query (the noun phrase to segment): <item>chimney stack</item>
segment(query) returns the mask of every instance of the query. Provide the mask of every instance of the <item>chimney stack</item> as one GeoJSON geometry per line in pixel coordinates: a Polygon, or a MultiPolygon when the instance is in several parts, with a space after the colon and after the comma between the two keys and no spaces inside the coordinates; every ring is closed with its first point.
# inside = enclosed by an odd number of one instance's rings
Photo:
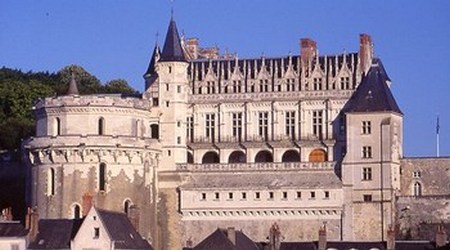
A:
{"type": "Polygon", "coordinates": [[[137,231],[139,231],[139,208],[135,205],[131,205],[129,208],[128,217],[131,223],[136,230],[137,231]]]}
{"type": "Polygon", "coordinates": [[[387,250],[395,250],[395,231],[391,224],[388,228],[387,235],[387,250]]]}
{"type": "Polygon", "coordinates": [[[270,230],[270,234],[269,238],[270,242],[270,250],[280,250],[281,240],[281,232],[279,227],[277,223],[275,223],[271,226],[270,230]]]}
{"type": "Polygon", "coordinates": [[[187,50],[191,58],[189,59],[196,59],[198,58],[199,40],[198,38],[188,38],[186,42],[187,50]]]}
{"type": "Polygon", "coordinates": [[[327,248],[327,244],[326,227],[326,222],[324,222],[322,227],[319,230],[318,250],[326,250],[327,248]]]}
{"type": "Polygon", "coordinates": [[[372,64],[373,52],[373,44],[370,35],[366,34],[360,34],[360,47],[359,51],[360,65],[360,70],[366,74],[370,68],[371,64],[372,64]]]}
{"type": "Polygon", "coordinates": [[[312,60],[316,57],[317,53],[317,45],[315,41],[309,38],[304,38],[300,39],[300,50],[301,58],[302,68],[307,68],[311,66],[311,64],[312,60]]]}
{"type": "Polygon", "coordinates": [[[82,205],[83,207],[82,214],[84,218],[89,212],[92,206],[92,199],[93,199],[92,195],[88,192],[86,192],[82,197],[82,205]]]}
{"type": "Polygon", "coordinates": [[[228,238],[234,246],[235,244],[236,246],[236,232],[234,227],[228,227],[227,230],[227,234],[228,238]]]}
{"type": "Polygon", "coordinates": [[[39,215],[36,209],[30,209],[28,210],[29,214],[26,216],[29,217],[29,238],[30,242],[35,240],[39,230],[38,226],[39,220],[39,215]]]}
{"type": "Polygon", "coordinates": [[[441,247],[446,245],[447,241],[447,235],[444,228],[442,224],[439,224],[437,227],[436,237],[435,242],[436,240],[436,248],[441,247]]]}

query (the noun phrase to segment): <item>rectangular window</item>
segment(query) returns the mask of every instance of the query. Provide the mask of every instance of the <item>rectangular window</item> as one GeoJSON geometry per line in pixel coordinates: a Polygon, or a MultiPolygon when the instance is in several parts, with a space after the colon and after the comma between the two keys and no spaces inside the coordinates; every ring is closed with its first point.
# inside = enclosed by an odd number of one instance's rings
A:
{"type": "Polygon", "coordinates": [[[206,200],[206,193],[202,193],[201,196],[201,200],[206,200]]]}
{"type": "Polygon", "coordinates": [[[260,199],[260,192],[255,192],[255,199],[260,199]]]}
{"type": "Polygon", "coordinates": [[[165,102],[167,108],[168,107],[170,106],[170,102],[168,101],[165,102]]]}
{"type": "Polygon", "coordinates": [[[233,113],[232,116],[232,133],[233,137],[237,139],[239,141],[241,141],[242,137],[242,112],[237,112],[239,113],[233,113]]]}
{"type": "Polygon", "coordinates": [[[228,194],[228,199],[231,199],[229,200],[233,199],[233,194],[234,193],[230,192],[228,194]]]}
{"type": "Polygon", "coordinates": [[[214,142],[215,132],[215,114],[206,114],[205,127],[205,136],[212,142],[214,142]]]}
{"type": "Polygon", "coordinates": [[[362,180],[369,181],[367,180],[372,180],[372,168],[370,167],[364,167],[363,170],[362,176],[362,180]]]}
{"type": "Polygon", "coordinates": [[[297,191],[296,195],[297,193],[297,199],[301,199],[301,195],[302,196],[300,191],[297,191]]]}
{"type": "Polygon", "coordinates": [[[322,78],[314,78],[313,81],[313,89],[317,91],[318,90],[322,90],[322,78]]]}
{"type": "Polygon", "coordinates": [[[372,158],[372,147],[370,146],[363,146],[362,149],[362,158],[366,159],[371,158],[372,158]]]}
{"type": "Polygon", "coordinates": [[[372,200],[372,195],[366,195],[368,194],[364,195],[363,194],[363,198],[364,202],[371,202],[372,200]]]}
{"type": "Polygon", "coordinates": [[[180,93],[181,93],[181,86],[177,86],[177,92],[180,93]]]}
{"type": "Polygon", "coordinates": [[[191,115],[190,117],[187,117],[186,119],[187,125],[186,123],[187,135],[187,139],[189,142],[193,142],[194,140],[194,119],[191,115]]]}
{"type": "Polygon", "coordinates": [[[371,134],[371,121],[362,121],[361,132],[363,134],[371,134]]]}
{"type": "Polygon", "coordinates": [[[273,199],[274,197],[274,193],[273,192],[269,192],[269,199],[273,199]]]}
{"type": "Polygon", "coordinates": [[[324,197],[325,199],[329,199],[330,198],[330,194],[329,191],[325,191],[324,193],[324,197]]]}
{"type": "Polygon", "coordinates": [[[310,197],[311,199],[315,199],[315,192],[313,191],[311,192],[310,193],[310,197]]]}
{"type": "Polygon", "coordinates": [[[293,139],[295,139],[295,111],[288,111],[290,112],[286,112],[285,123],[285,134],[289,137],[293,139]]]}
{"type": "Polygon", "coordinates": [[[320,138],[322,134],[323,113],[323,111],[321,110],[315,110],[317,111],[313,111],[312,123],[313,133],[316,136],[320,138]]]}
{"type": "Polygon", "coordinates": [[[260,137],[264,140],[268,140],[268,112],[259,112],[258,115],[258,133],[260,137]]]}
{"type": "Polygon", "coordinates": [[[241,197],[244,201],[247,197],[247,196],[245,192],[243,192],[241,193],[241,197]]]}
{"type": "Polygon", "coordinates": [[[288,197],[288,193],[287,192],[283,192],[282,195],[283,195],[283,199],[287,199],[288,197]]]}
{"type": "Polygon", "coordinates": [[[219,200],[220,196],[220,195],[217,191],[215,194],[215,200],[219,200]]]}
{"type": "Polygon", "coordinates": [[[341,89],[349,89],[350,87],[350,78],[348,77],[341,77],[340,79],[341,89]]]}
{"type": "Polygon", "coordinates": [[[413,173],[413,177],[416,178],[420,178],[421,176],[421,172],[419,171],[414,171],[413,173]]]}
{"type": "Polygon", "coordinates": [[[177,138],[177,144],[181,144],[181,137],[179,135],[177,138]]]}
{"type": "Polygon", "coordinates": [[[94,239],[98,239],[100,235],[100,229],[97,227],[95,227],[94,230],[94,239]]]}
{"type": "Polygon", "coordinates": [[[159,98],[155,97],[153,99],[152,97],[153,105],[154,106],[159,106],[159,98]]]}

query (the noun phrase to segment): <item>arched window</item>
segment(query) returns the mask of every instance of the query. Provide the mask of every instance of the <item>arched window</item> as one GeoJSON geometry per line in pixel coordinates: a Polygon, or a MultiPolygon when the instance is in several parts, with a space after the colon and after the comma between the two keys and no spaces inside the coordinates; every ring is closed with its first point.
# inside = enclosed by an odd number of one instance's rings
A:
{"type": "Polygon", "coordinates": [[[219,163],[219,156],[216,152],[210,151],[206,153],[205,154],[202,159],[202,163],[206,164],[211,163],[219,163]]]}
{"type": "Polygon", "coordinates": [[[241,151],[235,151],[231,153],[228,160],[229,163],[246,163],[246,155],[241,151]]]}
{"type": "Polygon", "coordinates": [[[99,190],[101,191],[105,191],[106,189],[106,165],[105,163],[101,163],[99,167],[99,190]]]}
{"type": "Polygon", "coordinates": [[[105,128],[105,122],[103,117],[100,117],[98,121],[98,133],[99,135],[103,135],[105,131],[104,132],[105,128]]]}
{"type": "Polygon", "coordinates": [[[55,118],[54,131],[54,133],[52,134],[56,135],[54,136],[61,135],[61,122],[60,118],[56,117],[58,118],[55,118]]]}
{"type": "Polygon", "coordinates": [[[422,194],[422,185],[418,182],[417,181],[414,185],[413,195],[416,196],[421,196],[422,194]]]}
{"type": "Polygon", "coordinates": [[[267,162],[273,162],[273,157],[271,153],[271,152],[264,150],[259,152],[258,152],[256,156],[255,157],[255,161],[256,163],[267,162]]]}
{"type": "Polygon", "coordinates": [[[158,124],[151,124],[150,126],[151,134],[151,138],[154,139],[159,139],[159,128],[158,124]]]}
{"type": "Polygon", "coordinates": [[[76,204],[74,204],[73,207],[73,218],[76,219],[80,219],[81,217],[81,210],[80,205],[76,204]]]}
{"type": "Polygon", "coordinates": [[[132,206],[132,202],[131,201],[127,199],[124,203],[124,213],[128,215],[129,215],[131,204],[132,206]]]}
{"type": "Polygon", "coordinates": [[[53,168],[49,168],[48,172],[47,185],[47,194],[50,196],[55,194],[55,170],[53,168]]]}
{"type": "Polygon", "coordinates": [[[327,161],[327,153],[322,149],[315,149],[310,153],[309,158],[309,162],[323,162],[327,161]]]}
{"type": "Polygon", "coordinates": [[[300,153],[295,150],[289,150],[285,152],[282,157],[282,162],[300,162],[300,153]]]}

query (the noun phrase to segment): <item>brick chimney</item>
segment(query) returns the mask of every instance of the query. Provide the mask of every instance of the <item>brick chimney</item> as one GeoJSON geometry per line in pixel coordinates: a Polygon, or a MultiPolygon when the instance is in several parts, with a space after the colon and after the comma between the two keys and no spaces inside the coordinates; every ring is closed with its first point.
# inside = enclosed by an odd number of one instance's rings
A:
{"type": "Polygon", "coordinates": [[[320,227],[319,232],[318,246],[318,250],[326,250],[327,248],[327,242],[326,227],[326,223],[324,222],[322,227],[320,227]]]}
{"type": "Polygon", "coordinates": [[[228,238],[234,246],[235,244],[236,246],[236,232],[234,227],[228,227],[227,230],[227,234],[228,238]]]}
{"type": "Polygon", "coordinates": [[[82,216],[85,217],[89,212],[93,204],[92,199],[93,201],[93,196],[88,192],[86,192],[82,197],[82,205],[83,209],[82,212],[82,216]]]}
{"type": "Polygon", "coordinates": [[[387,246],[387,250],[395,250],[395,231],[392,225],[391,224],[388,228],[387,233],[387,240],[386,244],[387,246]]]}
{"type": "Polygon", "coordinates": [[[360,47],[359,52],[360,64],[360,68],[361,70],[365,75],[368,71],[372,63],[373,53],[373,45],[371,37],[367,34],[360,34],[360,47]]]}
{"type": "Polygon", "coordinates": [[[190,57],[192,57],[189,59],[196,59],[198,58],[199,40],[198,38],[188,38],[186,42],[186,48],[188,52],[190,57]]]}
{"type": "Polygon", "coordinates": [[[437,227],[436,236],[436,240],[435,238],[436,244],[436,248],[441,247],[446,245],[447,241],[447,235],[444,228],[442,224],[439,224],[437,227]]]}
{"type": "Polygon", "coordinates": [[[129,208],[128,217],[130,221],[134,228],[138,231],[139,229],[139,208],[135,205],[131,205],[129,208]]]}
{"type": "Polygon", "coordinates": [[[305,68],[311,66],[311,63],[317,53],[317,45],[315,41],[309,38],[303,38],[301,39],[300,40],[300,50],[302,67],[305,68]]]}
{"type": "Polygon", "coordinates": [[[270,244],[270,250],[280,250],[281,240],[281,232],[279,227],[277,223],[275,223],[271,226],[270,230],[269,241],[270,241],[269,246],[270,244]]]}
{"type": "Polygon", "coordinates": [[[26,227],[29,231],[28,237],[30,242],[35,240],[39,230],[38,226],[39,222],[39,216],[38,212],[34,209],[29,208],[28,211],[27,217],[28,221],[28,226],[27,224],[26,227]]]}

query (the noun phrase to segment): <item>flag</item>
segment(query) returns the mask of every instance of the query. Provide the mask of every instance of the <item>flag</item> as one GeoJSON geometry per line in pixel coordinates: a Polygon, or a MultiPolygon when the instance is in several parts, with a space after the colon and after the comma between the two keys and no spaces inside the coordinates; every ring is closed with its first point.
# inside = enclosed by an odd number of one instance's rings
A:
{"type": "Polygon", "coordinates": [[[439,120],[439,114],[437,117],[436,130],[436,134],[439,134],[440,129],[439,120]]]}

